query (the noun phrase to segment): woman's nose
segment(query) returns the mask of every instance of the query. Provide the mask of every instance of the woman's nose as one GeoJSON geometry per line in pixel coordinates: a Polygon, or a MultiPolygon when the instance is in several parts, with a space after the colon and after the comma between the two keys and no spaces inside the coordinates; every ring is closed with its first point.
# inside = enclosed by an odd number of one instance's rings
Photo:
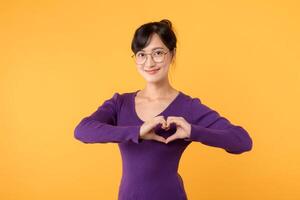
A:
{"type": "Polygon", "coordinates": [[[145,62],[145,66],[151,66],[155,65],[155,62],[153,60],[151,55],[147,55],[146,61],[145,62]]]}

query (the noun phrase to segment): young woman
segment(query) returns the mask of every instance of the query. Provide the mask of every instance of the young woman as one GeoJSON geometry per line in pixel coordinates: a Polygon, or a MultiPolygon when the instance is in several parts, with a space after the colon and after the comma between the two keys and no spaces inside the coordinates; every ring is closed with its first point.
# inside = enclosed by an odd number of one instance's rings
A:
{"type": "Polygon", "coordinates": [[[84,143],[118,143],[121,152],[123,173],[119,188],[118,200],[186,200],[187,196],[181,176],[177,173],[180,158],[185,149],[192,141],[223,149],[227,152],[233,154],[239,154],[252,149],[252,140],[246,130],[240,126],[232,124],[229,120],[222,116],[216,111],[203,104],[199,98],[194,98],[173,88],[170,84],[168,78],[169,66],[174,60],[176,52],[176,44],[177,40],[169,20],[165,19],[158,22],[150,22],[142,25],[135,32],[131,46],[138,71],[146,82],[145,88],[131,92],[121,94],[117,92],[103,103],[95,112],[81,120],[74,130],[74,137],[84,143]]]}

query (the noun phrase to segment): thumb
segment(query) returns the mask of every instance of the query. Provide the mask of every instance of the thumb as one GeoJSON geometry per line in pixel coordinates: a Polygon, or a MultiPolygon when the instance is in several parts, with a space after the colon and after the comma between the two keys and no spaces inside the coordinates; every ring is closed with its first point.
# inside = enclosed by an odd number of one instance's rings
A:
{"type": "Polygon", "coordinates": [[[177,139],[178,136],[175,134],[174,134],[170,136],[166,139],[166,144],[172,141],[177,139]]]}
{"type": "Polygon", "coordinates": [[[160,142],[165,143],[166,139],[165,141],[165,138],[156,134],[153,135],[153,140],[159,141],[160,142]]]}

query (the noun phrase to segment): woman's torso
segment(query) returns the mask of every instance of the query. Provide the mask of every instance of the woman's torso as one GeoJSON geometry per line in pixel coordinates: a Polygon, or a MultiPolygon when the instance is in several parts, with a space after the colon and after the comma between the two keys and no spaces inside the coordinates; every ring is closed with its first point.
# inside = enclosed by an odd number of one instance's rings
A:
{"type": "MultiPolygon", "coordinates": [[[[122,158],[122,178],[119,190],[119,200],[126,200],[141,199],[146,200],[155,199],[157,200],[162,199],[187,200],[182,180],[178,172],[178,166],[182,154],[190,142],[180,139],[171,142],[167,144],[152,140],[140,140],[139,145],[130,141],[118,144],[122,158]]],[[[120,126],[141,125],[145,122],[137,115],[135,108],[135,99],[133,99],[138,91],[130,93],[124,93],[118,107],[117,125],[120,126]]],[[[142,116],[144,120],[147,119],[158,113],[166,118],[169,116],[181,116],[187,118],[189,117],[188,108],[188,99],[186,95],[181,92],[162,110],[156,110],[152,112],[149,112],[142,116]]],[[[175,133],[176,131],[176,126],[171,124],[170,129],[166,130],[162,129],[159,124],[155,129],[156,134],[160,135],[166,138],[175,133]]]]}

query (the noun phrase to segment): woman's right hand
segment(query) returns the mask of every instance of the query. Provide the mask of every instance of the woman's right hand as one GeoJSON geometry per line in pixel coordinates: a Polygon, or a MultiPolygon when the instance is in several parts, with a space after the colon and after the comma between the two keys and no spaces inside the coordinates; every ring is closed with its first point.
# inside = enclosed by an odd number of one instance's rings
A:
{"type": "Polygon", "coordinates": [[[140,138],[147,140],[154,140],[165,143],[166,141],[167,140],[163,137],[158,135],[154,132],[154,128],[158,125],[156,124],[162,124],[162,128],[166,128],[166,122],[164,118],[164,116],[157,116],[151,119],[152,120],[145,121],[142,125],[140,129],[140,138]]]}

